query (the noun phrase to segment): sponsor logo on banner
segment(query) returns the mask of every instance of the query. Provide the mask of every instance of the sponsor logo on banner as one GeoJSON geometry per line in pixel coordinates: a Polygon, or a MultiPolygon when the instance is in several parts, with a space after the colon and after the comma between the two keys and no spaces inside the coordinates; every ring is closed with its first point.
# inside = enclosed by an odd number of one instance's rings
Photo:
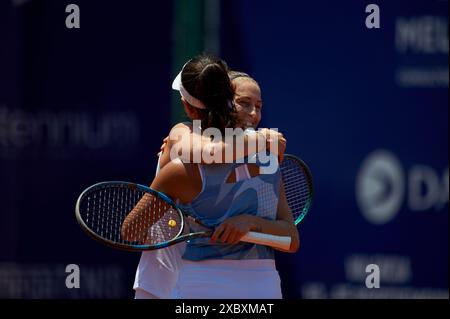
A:
{"type": "Polygon", "coordinates": [[[442,174],[432,167],[425,165],[413,165],[410,169],[405,169],[394,153],[386,150],[376,150],[367,156],[363,162],[356,178],[356,200],[363,216],[371,223],[381,225],[389,222],[396,217],[406,199],[407,208],[411,211],[419,212],[432,210],[440,211],[448,204],[449,194],[449,171],[447,167],[442,174]]]}
{"type": "Polygon", "coordinates": [[[138,115],[129,111],[112,111],[96,114],[82,110],[73,111],[67,110],[57,111],[44,110],[31,113],[22,109],[12,109],[0,104],[0,158],[15,158],[35,156],[40,158],[44,153],[46,157],[66,157],[75,152],[79,156],[84,150],[91,156],[96,152],[100,155],[103,151],[122,149],[130,149],[138,143],[140,134],[138,115]]]}
{"type": "Polygon", "coordinates": [[[448,88],[449,84],[448,54],[449,50],[448,33],[448,16],[422,15],[424,16],[410,16],[408,17],[400,16],[396,18],[395,27],[395,46],[399,64],[395,76],[396,83],[399,87],[406,88],[448,88]],[[436,58],[440,59],[440,63],[436,63],[436,58]],[[430,61],[430,56],[433,56],[432,64],[430,61]]]}

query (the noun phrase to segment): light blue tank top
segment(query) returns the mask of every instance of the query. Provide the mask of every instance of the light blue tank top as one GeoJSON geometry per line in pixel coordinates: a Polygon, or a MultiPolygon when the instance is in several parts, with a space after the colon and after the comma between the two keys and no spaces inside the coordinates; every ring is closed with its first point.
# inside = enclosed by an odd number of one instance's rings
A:
{"type": "MultiPolygon", "coordinates": [[[[202,189],[198,196],[189,204],[180,206],[212,229],[228,218],[240,214],[256,215],[271,220],[276,219],[281,177],[279,168],[274,174],[261,174],[255,177],[233,183],[226,183],[228,176],[239,164],[220,164],[198,165],[202,179],[202,189]]],[[[265,246],[242,242],[234,245],[219,243],[210,243],[210,238],[199,238],[188,241],[183,258],[195,261],[209,259],[274,259],[274,253],[272,248],[265,246]]],[[[191,231],[199,231],[205,229],[200,229],[191,225],[191,231]]]]}

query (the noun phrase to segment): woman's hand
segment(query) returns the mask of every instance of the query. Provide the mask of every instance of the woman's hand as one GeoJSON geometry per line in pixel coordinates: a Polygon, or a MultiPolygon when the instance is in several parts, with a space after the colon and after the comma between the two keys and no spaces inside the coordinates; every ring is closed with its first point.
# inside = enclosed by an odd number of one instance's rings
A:
{"type": "Polygon", "coordinates": [[[162,154],[162,153],[168,141],[169,137],[168,135],[165,139],[164,137],[163,143],[160,148],[160,152],[156,155],[159,156],[162,154]]]}
{"type": "Polygon", "coordinates": [[[277,144],[277,154],[273,155],[278,155],[278,159],[280,163],[282,162],[286,148],[286,144],[287,142],[283,134],[277,131],[264,128],[259,131],[265,136],[266,142],[266,149],[267,149],[272,152],[272,149],[276,148],[272,146],[271,148],[272,144],[277,144]]]}
{"type": "Polygon", "coordinates": [[[245,214],[231,217],[227,219],[218,226],[215,230],[211,238],[211,242],[215,242],[231,244],[235,244],[239,243],[241,238],[250,231],[258,231],[258,226],[256,222],[255,216],[245,214]]]}

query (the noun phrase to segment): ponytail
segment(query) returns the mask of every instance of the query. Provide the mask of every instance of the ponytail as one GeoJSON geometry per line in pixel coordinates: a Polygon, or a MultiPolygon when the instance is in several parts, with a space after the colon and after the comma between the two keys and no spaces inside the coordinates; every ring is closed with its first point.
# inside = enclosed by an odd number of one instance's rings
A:
{"type": "Polygon", "coordinates": [[[202,130],[211,127],[215,127],[219,129],[223,132],[226,127],[234,127],[236,123],[236,111],[233,102],[234,93],[230,79],[228,75],[228,68],[225,62],[218,58],[208,55],[203,55],[190,60],[185,66],[181,76],[181,80],[184,87],[191,95],[201,101],[205,105],[206,109],[200,111],[205,115],[202,119],[202,130]]]}

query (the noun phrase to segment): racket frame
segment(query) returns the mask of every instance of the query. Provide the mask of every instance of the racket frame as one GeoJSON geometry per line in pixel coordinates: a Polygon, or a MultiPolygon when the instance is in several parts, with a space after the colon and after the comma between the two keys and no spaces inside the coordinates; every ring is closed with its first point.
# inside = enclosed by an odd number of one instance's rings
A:
{"type": "Polygon", "coordinates": [[[207,227],[199,221],[183,212],[173,200],[166,195],[143,185],[139,184],[121,181],[104,181],[90,186],[81,193],[77,200],[75,210],[76,219],[85,233],[94,239],[110,247],[127,251],[141,252],[142,251],[160,249],[187,240],[202,237],[206,237],[212,232],[197,232],[181,235],[184,231],[186,225],[185,218],[191,219],[202,226],[207,227]],[[151,194],[151,195],[162,199],[174,209],[179,215],[182,224],[178,233],[174,238],[169,241],[152,245],[134,244],[130,243],[126,244],[113,241],[101,236],[91,229],[84,221],[80,212],[81,201],[94,190],[110,187],[112,185],[129,188],[133,190],[137,190],[151,194]]]}
{"type": "MultiPolygon", "coordinates": [[[[312,204],[313,194],[313,182],[312,175],[311,171],[308,166],[303,160],[296,156],[291,154],[284,154],[283,162],[280,164],[280,170],[283,178],[283,163],[287,159],[291,160],[295,162],[300,165],[305,176],[307,181],[309,192],[309,196],[299,216],[294,220],[294,224],[297,225],[302,222],[304,218],[307,214],[310,209],[312,204]]],[[[283,182],[283,187],[285,187],[284,184],[283,182]]],[[[285,191],[286,195],[288,193],[285,191]]],[[[289,200],[288,203],[289,205],[289,200]]]]}
{"type": "MultiPolygon", "coordinates": [[[[76,203],[75,212],[77,220],[84,232],[92,238],[112,248],[128,251],[139,252],[150,250],[154,250],[166,247],[188,240],[203,237],[207,237],[211,235],[212,231],[206,231],[190,233],[182,235],[186,226],[185,217],[204,227],[208,227],[184,211],[170,198],[166,195],[141,184],[121,181],[104,181],[92,185],[84,190],[79,196],[76,203]],[[103,237],[98,234],[89,227],[84,221],[80,213],[80,205],[85,196],[95,189],[108,188],[106,187],[115,185],[141,191],[152,195],[163,200],[173,208],[179,215],[182,224],[178,233],[173,239],[160,243],[152,245],[134,244],[130,241],[128,244],[116,242],[103,237]]],[[[290,154],[285,154],[283,162],[288,158],[299,164],[306,178],[309,191],[309,196],[299,216],[295,219],[294,224],[297,225],[304,219],[311,207],[313,196],[313,183],[311,171],[305,162],[297,156],[290,154]]],[[[283,171],[282,167],[283,163],[281,163],[280,168],[283,177],[283,171]]]]}

